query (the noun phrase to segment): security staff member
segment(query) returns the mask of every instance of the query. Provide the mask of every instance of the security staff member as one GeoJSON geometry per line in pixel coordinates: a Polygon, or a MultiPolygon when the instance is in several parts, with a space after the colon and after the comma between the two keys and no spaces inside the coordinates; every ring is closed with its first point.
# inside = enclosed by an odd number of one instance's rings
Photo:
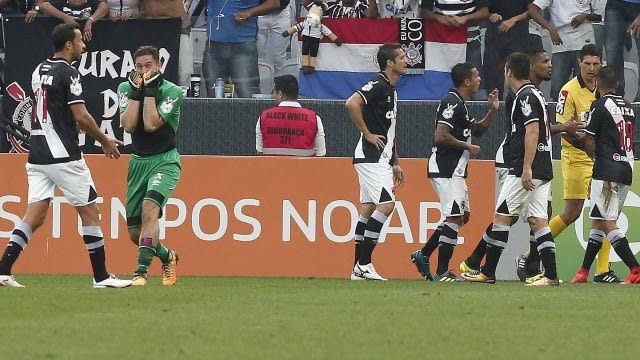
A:
{"type": "Polygon", "coordinates": [[[264,110],[259,117],[256,127],[256,149],[258,154],[273,155],[306,156],[324,156],[326,152],[324,128],[320,118],[313,110],[302,107],[297,101],[299,89],[297,79],[293,76],[288,74],[274,78],[274,95],[277,106],[264,110]]]}

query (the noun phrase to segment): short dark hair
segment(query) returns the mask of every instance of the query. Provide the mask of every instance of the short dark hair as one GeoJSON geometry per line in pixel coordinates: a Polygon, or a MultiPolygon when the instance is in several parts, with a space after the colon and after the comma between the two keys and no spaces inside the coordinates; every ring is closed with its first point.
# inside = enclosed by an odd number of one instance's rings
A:
{"type": "Polygon", "coordinates": [[[156,47],[152,46],[144,45],[146,46],[141,46],[137,48],[133,56],[134,62],[138,57],[147,55],[151,55],[154,60],[159,63],[160,62],[158,49],[156,47]]]}
{"type": "Polygon", "coordinates": [[[520,52],[514,52],[508,56],[507,61],[505,65],[505,70],[511,70],[514,77],[518,80],[528,80],[530,71],[530,63],[529,58],[526,53],[520,52]]]}
{"type": "Polygon", "coordinates": [[[274,91],[280,91],[284,94],[287,99],[297,99],[299,92],[299,87],[297,79],[293,75],[289,74],[278,76],[274,78],[274,91]]]}
{"type": "Polygon", "coordinates": [[[472,64],[468,63],[459,63],[454,65],[451,71],[451,78],[453,82],[455,88],[462,86],[465,79],[471,79],[472,75],[472,70],[476,67],[472,64]]]}
{"type": "Polygon", "coordinates": [[[616,89],[618,85],[616,71],[612,66],[605,66],[600,69],[596,76],[597,82],[601,88],[606,89],[616,89]]]}
{"type": "Polygon", "coordinates": [[[55,27],[51,33],[51,39],[53,43],[55,51],[58,52],[64,49],[65,44],[70,41],[73,42],[76,35],[74,31],[80,27],[76,24],[60,24],[55,27]]]}
{"type": "Polygon", "coordinates": [[[384,71],[386,68],[387,61],[390,60],[394,61],[396,56],[397,56],[396,51],[398,49],[402,49],[399,44],[384,44],[379,47],[376,57],[378,65],[381,71],[384,71]]]}
{"type": "Polygon", "coordinates": [[[546,52],[546,50],[542,49],[530,49],[526,51],[526,53],[530,61],[531,62],[532,62],[543,54],[547,53],[546,52]]]}
{"type": "Polygon", "coordinates": [[[599,47],[594,44],[588,44],[583,46],[579,53],[579,61],[583,61],[584,57],[587,56],[597,56],[601,61],[602,59],[602,51],[599,47]]]}

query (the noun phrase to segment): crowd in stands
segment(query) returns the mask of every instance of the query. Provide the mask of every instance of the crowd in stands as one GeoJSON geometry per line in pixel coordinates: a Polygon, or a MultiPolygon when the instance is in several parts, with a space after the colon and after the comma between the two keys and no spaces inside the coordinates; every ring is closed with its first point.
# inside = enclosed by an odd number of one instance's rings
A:
{"type": "Polygon", "coordinates": [[[183,3],[166,0],[0,0],[0,11],[5,14],[24,14],[27,23],[39,16],[53,16],[67,23],[79,22],[86,42],[91,40],[93,23],[102,19],[121,21],[136,18],[157,18],[180,17],[182,21],[182,34],[180,47],[179,84],[189,86],[189,76],[193,71],[193,53],[192,40],[189,35],[192,26],[206,28],[208,40],[203,55],[202,70],[208,96],[213,97],[213,84],[219,78],[234,82],[237,97],[249,97],[260,92],[259,59],[273,67],[273,76],[283,75],[287,56],[297,59],[299,51],[291,37],[283,37],[282,33],[296,23],[296,17],[306,15],[305,9],[317,1],[324,1],[325,16],[331,18],[386,18],[397,17],[420,18],[452,27],[466,26],[468,34],[466,60],[480,70],[482,85],[474,100],[486,99],[487,90],[497,89],[504,90],[504,61],[511,52],[543,48],[542,33],[547,31],[552,42],[551,51],[553,72],[549,97],[556,101],[561,86],[578,73],[577,52],[586,44],[593,43],[605,50],[605,60],[617,69],[621,85],[620,91],[624,89],[623,50],[629,48],[634,37],[637,45],[640,32],[640,0],[398,0],[187,0],[183,3]]]}

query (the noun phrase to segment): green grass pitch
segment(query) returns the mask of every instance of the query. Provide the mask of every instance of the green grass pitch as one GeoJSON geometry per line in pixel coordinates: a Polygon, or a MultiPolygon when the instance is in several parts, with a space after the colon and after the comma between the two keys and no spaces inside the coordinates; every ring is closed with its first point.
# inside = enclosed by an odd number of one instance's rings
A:
{"type": "Polygon", "coordinates": [[[553,359],[633,358],[638,352],[636,309],[640,288],[636,286],[590,284],[582,285],[564,284],[557,288],[526,288],[520,282],[500,282],[496,285],[427,283],[420,281],[356,282],[334,279],[180,277],[178,286],[162,287],[160,277],[152,277],[147,287],[120,289],[92,289],[90,276],[22,275],[18,274],[17,279],[26,285],[25,289],[0,288],[0,339],[2,359],[457,359],[553,359]]]}

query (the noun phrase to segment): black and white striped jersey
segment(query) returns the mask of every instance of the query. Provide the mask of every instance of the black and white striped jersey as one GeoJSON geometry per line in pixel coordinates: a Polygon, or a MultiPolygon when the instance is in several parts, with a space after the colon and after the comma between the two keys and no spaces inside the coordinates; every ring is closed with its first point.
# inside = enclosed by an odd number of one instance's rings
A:
{"type": "Polygon", "coordinates": [[[35,102],[31,124],[31,143],[28,162],[35,164],[47,164],[68,162],[81,159],[81,151],[78,144],[78,131],[69,105],[84,103],[80,72],[64,59],[58,58],[53,58],[46,60],[37,66],[32,75],[31,85],[35,102]]]}
{"type": "Polygon", "coordinates": [[[526,83],[520,87],[516,93],[512,108],[508,109],[511,113],[511,121],[512,127],[510,141],[510,148],[512,155],[509,174],[517,177],[521,177],[523,170],[525,151],[525,141],[526,125],[533,123],[537,123],[539,132],[536,147],[536,153],[532,165],[532,179],[547,180],[553,179],[553,173],[551,159],[551,138],[549,118],[544,97],[540,90],[530,83],[526,83]]]}
{"type": "MultiPolygon", "coordinates": [[[[457,140],[469,143],[471,142],[471,124],[475,122],[475,119],[469,118],[468,111],[466,104],[459,93],[454,89],[450,89],[448,94],[441,100],[436,112],[436,116],[435,125],[443,124],[451,128],[451,135],[457,140]]],[[[436,145],[434,137],[434,143],[428,165],[428,178],[450,178],[454,176],[463,177],[467,177],[467,168],[470,152],[466,150],[449,147],[445,145],[436,145]]]]}
{"type": "Polygon", "coordinates": [[[361,134],[354,153],[353,163],[387,163],[391,164],[395,144],[396,126],[397,102],[397,94],[395,86],[392,85],[384,73],[380,72],[357,92],[364,99],[363,115],[365,124],[370,132],[377,135],[381,135],[385,137],[385,147],[381,150],[377,149],[376,146],[365,140],[361,134]]]}
{"type": "Polygon", "coordinates": [[[508,168],[510,162],[511,152],[509,147],[510,145],[511,119],[509,110],[513,108],[513,102],[515,97],[515,93],[510,89],[505,99],[505,109],[508,109],[505,112],[505,136],[496,153],[495,160],[495,166],[498,168],[508,168]]]}
{"type": "Polygon", "coordinates": [[[591,106],[588,123],[585,132],[595,137],[596,150],[592,178],[598,180],[611,181],[627,185],[632,184],[634,158],[633,147],[633,136],[635,121],[635,114],[630,104],[620,96],[612,94],[608,94],[594,101],[591,106]]]}
{"type": "MultiPolygon", "coordinates": [[[[488,7],[488,0],[421,0],[421,8],[425,8],[431,10],[436,13],[445,15],[460,16],[472,13],[483,7],[488,7]]],[[[467,24],[468,38],[468,42],[475,40],[480,41],[480,29],[478,21],[471,21],[467,24]]]]}
{"type": "Polygon", "coordinates": [[[365,18],[365,13],[369,6],[368,0],[357,0],[351,5],[346,5],[340,0],[331,0],[326,2],[327,8],[327,12],[323,15],[333,18],[365,18]]]}

